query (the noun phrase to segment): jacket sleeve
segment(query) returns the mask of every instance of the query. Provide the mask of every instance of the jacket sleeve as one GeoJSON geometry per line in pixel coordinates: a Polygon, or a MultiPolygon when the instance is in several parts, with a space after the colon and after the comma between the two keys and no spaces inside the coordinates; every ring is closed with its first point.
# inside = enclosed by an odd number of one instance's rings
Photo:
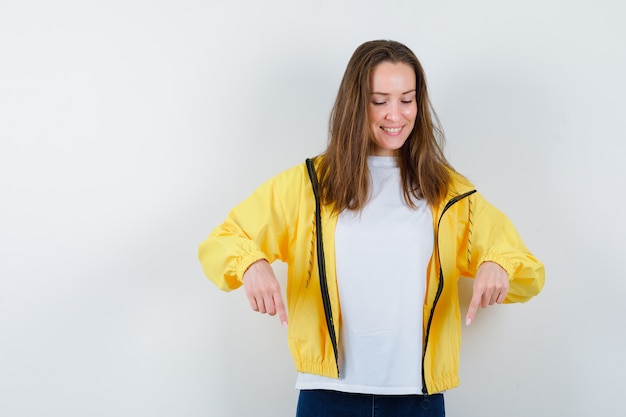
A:
{"type": "Polygon", "coordinates": [[[509,291],[504,303],[526,302],[541,291],[545,280],[545,273],[543,264],[529,251],[511,222],[504,214],[484,199],[478,192],[469,197],[467,208],[469,220],[461,238],[461,249],[458,254],[457,264],[462,275],[474,277],[479,266],[484,262],[495,262],[507,271],[509,278],[509,291]]]}
{"type": "Polygon", "coordinates": [[[243,274],[251,264],[258,260],[264,259],[271,263],[277,259],[284,260],[286,256],[288,236],[288,221],[281,201],[279,176],[268,181],[252,193],[249,197],[232,209],[224,222],[213,230],[207,239],[199,245],[198,255],[205,275],[221,289],[225,291],[229,291],[241,287],[243,274]]]}

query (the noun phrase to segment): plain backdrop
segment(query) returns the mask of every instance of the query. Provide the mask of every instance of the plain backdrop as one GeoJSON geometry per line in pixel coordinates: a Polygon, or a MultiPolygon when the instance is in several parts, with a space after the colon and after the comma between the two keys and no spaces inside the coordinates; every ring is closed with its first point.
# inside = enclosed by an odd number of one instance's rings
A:
{"type": "MultiPolygon", "coordinates": [[[[417,53],[427,73],[431,97],[446,132],[448,159],[513,220],[530,249],[546,264],[547,282],[540,296],[523,305],[499,306],[480,311],[472,327],[464,328],[460,387],[446,393],[448,416],[493,417],[625,415],[622,397],[626,346],[624,293],[625,182],[626,6],[619,0],[434,1],[294,0],[62,1],[0,0],[0,415],[4,417],[49,416],[293,416],[296,402],[295,372],[279,320],[251,312],[243,292],[222,293],[203,276],[196,254],[197,246],[234,206],[265,180],[325,149],[328,115],[347,61],[355,48],[364,41],[381,38],[403,41],[417,53]]],[[[460,282],[464,315],[471,293],[471,280],[460,282]]],[[[276,264],[277,275],[284,284],[285,266],[276,264]]]]}

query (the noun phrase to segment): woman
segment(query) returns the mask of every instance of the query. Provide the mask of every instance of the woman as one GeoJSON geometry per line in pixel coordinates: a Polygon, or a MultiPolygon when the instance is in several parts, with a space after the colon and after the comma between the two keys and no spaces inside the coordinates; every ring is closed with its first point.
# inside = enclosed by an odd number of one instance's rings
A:
{"type": "Polygon", "coordinates": [[[459,385],[460,317],[457,284],[459,276],[475,277],[471,303],[465,319],[469,326],[479,306],[484,308],[495,303],[524,302],[538,293],[544,284],[544,266],[531,255],[507,218],[483,199],[466,179],[454,171],[443,155],[436,118],[429,101],[424,73],[414,53],[401,43],[390,41],[371,41],[358,47],[349,61],[331,114],[328,150],[313,160],[295,167],[271,179],[231,211],[227,219],[200,245],[199,256],[206,275],[225,291],[244,285],[252,310],[278,316],[285,327],[289,323],[288,342],[298,373],[296,386],[300,391],[297,416],[445,416],[442,392],[459,385]],[[270,263],[277,259],[288,263],[287,310],[270,263]]]}

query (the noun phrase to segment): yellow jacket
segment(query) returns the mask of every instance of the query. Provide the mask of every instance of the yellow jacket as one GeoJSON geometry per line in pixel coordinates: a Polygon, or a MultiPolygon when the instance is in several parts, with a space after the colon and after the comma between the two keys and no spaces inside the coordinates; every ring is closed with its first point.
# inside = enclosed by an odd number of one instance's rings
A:
{"type": "MultiPolygon", "coordinates": [[[[328,205],[320,209],[327,282],[327,295],[332,316],[329,320],[324,311],[318,270],[315,222],[315,199],[305,163],[300,164],[269,180],[231,211],[227,218],[199,247],[199,257],[205,274],[222,290],[229,291],[241,286],[243,273],[255,261],[265,259],[271,263],[278,259],[288,264],[287,301],[289,316],[288,344],[298,371],[338,378],[336,353],[341,322],[341,315],[335,268],[334,231],[337,219],[328,205]]],[[[426,297],[423,301],[424,341],[422,356],[422,376],[425,393],[437,393],[459,385],[458,371],[460,354],[461,324],[457,285],[459,276],[473,277],[481,263],[488,261],[496,262],[507,271],[511,283],[505,303],[526,301],[538,293],[544,284],[544,267],[527,249],[511,223],[502,213],[483,199],[465,179],[455,173],[450,193],[437,207],[432,207],[435,243],[428,270],[426,297]]]]}

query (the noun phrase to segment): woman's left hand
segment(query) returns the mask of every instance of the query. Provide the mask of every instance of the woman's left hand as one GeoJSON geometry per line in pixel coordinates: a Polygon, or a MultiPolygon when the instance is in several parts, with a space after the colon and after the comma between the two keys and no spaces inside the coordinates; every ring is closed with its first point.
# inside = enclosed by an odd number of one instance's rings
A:
{"type": "Polygon", "coordinates": [[[484,262],[479,266],[473,285],[473,294],[466,317],[466,325],[470,325],[473,321],[479,306],[485,308],[496,303],[500,304],[504,301],[509,289],[509,278],[507,273],[499,264],[492,262],[484,262]]]}

